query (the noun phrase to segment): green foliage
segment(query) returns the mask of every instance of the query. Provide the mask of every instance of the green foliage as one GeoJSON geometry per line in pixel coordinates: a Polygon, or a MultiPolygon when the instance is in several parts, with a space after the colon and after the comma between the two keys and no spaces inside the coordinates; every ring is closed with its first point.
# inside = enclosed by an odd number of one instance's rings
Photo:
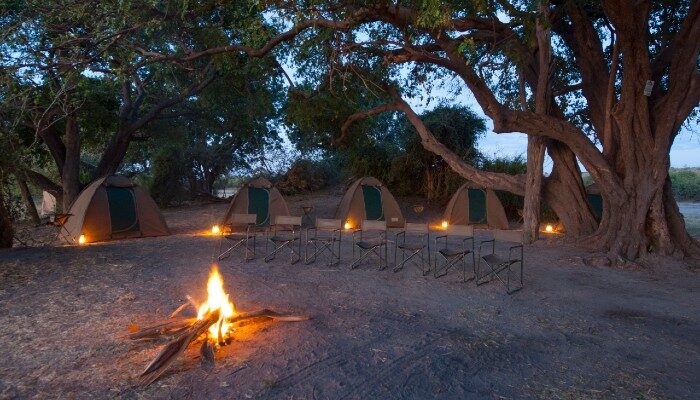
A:
{"type": "Polygon", "coordinates": [[[296,194],[317,191],[340,181],[340,168],[337,164],[337,159],[331,158],[326,158],[319,160],[299,159],[293,163],[289,169],[276,183],[277,187],[285,194],[296,194]]]}
{"type": "Polygon", "coordinates": [[[151,195],[158,204],[162,207],[180,203],[187,199],[185,188],[187,172],[185,157],[181,148],[177,146],[164,146],[153,156],[153,164],[149,186],[149,190],[151,195]]]}
{"type": "Polygon", "coordinates": [[[672,169],[669,173],[672,183],[673,194],[677,201],[700,201],[700,170],[696,169],[672,169]]]}

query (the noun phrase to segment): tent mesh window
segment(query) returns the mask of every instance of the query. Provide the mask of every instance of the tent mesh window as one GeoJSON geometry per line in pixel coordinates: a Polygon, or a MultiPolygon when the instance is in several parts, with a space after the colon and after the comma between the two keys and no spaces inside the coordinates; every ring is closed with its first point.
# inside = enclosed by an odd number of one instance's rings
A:
{"type": "Polygon", "coordinates": [[[366,220],[384,220],[381,192],[381,188],[376,186],[362,185],[364,201],[365,208],[366,220]]]}
{"type": "Polygon", "coordinates": [[[600,221],[602,214],[603,205],[602,196],[599,194],[593,194],[589,193],[587,196],[588,202],[592,209],[597,220],[600,221]]]}
{"type": "Polygon", "coordinates": [[[113,234],[118,234],[139,231],[139,223],[137,215],[135,198],[131,188],[113,187],[106,187],[107,193],[112,231],[113,234]]]}
{"type": "Polygon", "coordinates": [[[269,207],[269,190],[264,188],[248,187],[248,214],[256,214],[256,225],[261,226],[266,226],[270,224],[269,207]]]}
{"type": "Polygon", "coordinates": [[[487,224],[486,199],[486,192],[481,189],[474,189],[470,188],[468,190],[469,220],[469,224],[487,224]]]}

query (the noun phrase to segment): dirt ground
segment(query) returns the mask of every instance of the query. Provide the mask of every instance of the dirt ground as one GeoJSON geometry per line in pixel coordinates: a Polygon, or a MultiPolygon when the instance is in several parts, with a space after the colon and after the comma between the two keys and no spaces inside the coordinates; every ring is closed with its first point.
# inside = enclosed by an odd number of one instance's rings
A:
{"type": "MultiPolygon", "coordinates": [[[[201,367],[197,348],[190,349],[160,380],[146,388],[137,387],[135,378],[159,349],[153,343],[133,343],[124,338],[129,323],[143,325],[165,316],[185,301],[186,294],[202,300],[210,264],[219,243],[216,237],[199,235],[223,214],[225,203],[169,209],[164,212],[174,236],[110,242],[80,247],[21,248],[0,252],[0,398],[189,398],[193,399],[256,398],[308,399],[423,398],[593,398],[692,399],[700,392],[700,283],[697,266],[666,258],[651,259],[642,269],[619,269],[583,265],[584,251],[544,240],[525,248],[525,289],[509,297],[497,281],[481,286],[462,282],[456,270],[438,280],[411,267],[397,273],[367,264],[349,271],[350,245],[346,240],[341,264],[331,268],[322,263],[289,265],[286,256],[265,264],[260,254],[250,263],[235,255],[219,264],[227,289],[241,311],[267,307],[312,316],[310,321],[291,323],[265,323],[243,328],[235,334],[235,342],[217,351],[215,368],[209,373],[201,367]]],[[[330,216],[339,199],[337,192],[290,198],[291,211],[299,214],[301,205],[314,204],[316,216],[330,216]]],[[[430,208],[417,217],[411,209],[421,199],[401,199],[409,220],[436,220],[439,210],[430,208]]]]}

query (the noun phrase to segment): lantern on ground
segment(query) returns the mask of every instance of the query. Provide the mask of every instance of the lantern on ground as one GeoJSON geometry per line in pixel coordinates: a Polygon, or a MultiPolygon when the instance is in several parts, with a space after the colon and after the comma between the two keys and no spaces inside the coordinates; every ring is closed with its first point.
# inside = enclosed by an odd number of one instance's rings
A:
{"type": "Polygon", "coordinates": [[[78,242],[81,246],[82,245],[86,243],[86,239],[85,235],[80,234],[82,235],[79,236],[78,242]]]}
{"type": "Polygon", "coordinates": [[[552,233],[554,230],[552,225],[551,224],[547,224],[545,228],[545,231],[548,233],[552,233]]]}
{"type": "Polygon", "coordinates": [[[220,233],[220,227],[218,225],[214,225],[211,229],[212,234],[217,235],[220,233]]]}
{"type": "Polygon", "coordinates": [[[350,220],[346,220],[345,224],[344,225],[344,229],[349,230],[352,228],[352,223],[351,225],[350,220]]]}
{"type": "Polygon", "coordinates": [[[446,229],[448,226],[449,225],[448,221],[444,220],[441,223],[441,227],[444,229],[446,229]]]}

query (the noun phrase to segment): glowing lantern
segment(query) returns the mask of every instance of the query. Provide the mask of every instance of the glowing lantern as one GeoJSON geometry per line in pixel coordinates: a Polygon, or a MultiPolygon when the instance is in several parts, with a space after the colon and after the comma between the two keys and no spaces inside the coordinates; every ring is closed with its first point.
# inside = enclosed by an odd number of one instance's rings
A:
{"type": "Polygon", "coordinates": [[[214,225],[211,229],[212,234],[216,235],[220,233],[220,227],[218,225],[214,225]]]}
{"type": "Polygon", "coordinates": [[[545,228],[545,231],[549,233],[552,233],[554,230],[552,225],[551,224],[547,224],[545,228]]]}
{"type": "Polygon", "coordinates": [[[441,225],[443,229],[447,228],[449,224],[448,225],[448,221],[444,220],[443,220],[441,224],[441,225]]]}
{"type": "Polygon", "coordinates": [[[348,219],[344,225],[344,229],[348,230],[352,228],[352,226],[348,219]]]}
{"type": "Polygon", "coordinates": [[[86,243],[86,239],[85,235],[82,235],[82,233],[79,237],[78,241],[79,245],[80,243],[81,245],[86,243]]]}

